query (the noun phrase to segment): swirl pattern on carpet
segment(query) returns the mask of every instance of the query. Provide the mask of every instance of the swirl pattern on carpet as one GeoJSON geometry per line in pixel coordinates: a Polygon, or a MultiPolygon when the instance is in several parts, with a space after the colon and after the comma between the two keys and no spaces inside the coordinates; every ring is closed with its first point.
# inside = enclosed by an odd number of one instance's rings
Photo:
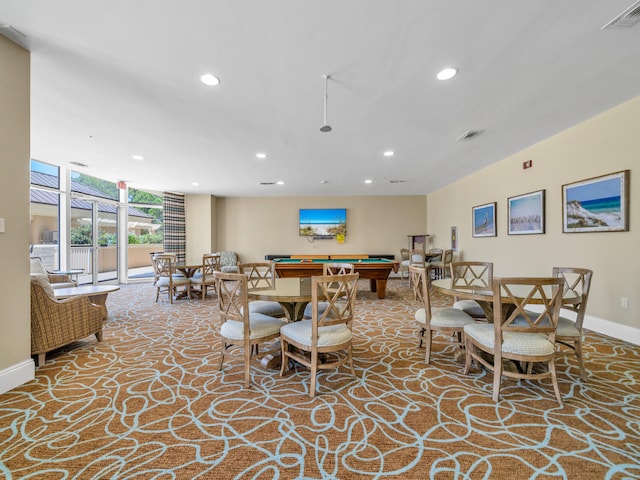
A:
{"type": "MultiPolygon", "coordinates": [[[[281,378],[278,371],[267,371],[254,364],[251,389],[244,389],[242,359],[233,359],[218,370],[218,313],[216,296],[170,303],[165,298],[155,304],[155,291],[150,284],[124,285],[108,299],[109,314],[102,343],[90,337],[47,355],[47,363],[36,370],[36,380],[0,396],[0,478],[90,479],[193,478],[236,479],[360,479],[393,478],[411,479],[546,478],[640,478],[640,353],[636,346],[587,331],[583,352],[590,379],[582,383],[573,355],[561,355],[556,362],[565,408],[558,408],[550,383],[503,380],[500,403],[491,401],[492,375],[476,368],[465,376],[454,345],[435,345],[430,366],[425,364],[413,319],[416,305],[404,281],[390,280],[386,299],[380,300],[361,284],[354,327],[355,378],[344,368],[319,374],[316,398],[308,398],[309,371],[298,366],[281,378]]],[[[435,306],[446,306],[448,299],[435,296],[435,306]]]]}

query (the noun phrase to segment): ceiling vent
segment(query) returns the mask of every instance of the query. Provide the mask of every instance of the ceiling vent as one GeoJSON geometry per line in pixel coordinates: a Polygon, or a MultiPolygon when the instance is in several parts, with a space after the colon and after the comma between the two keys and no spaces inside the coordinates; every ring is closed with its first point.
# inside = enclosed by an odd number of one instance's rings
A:
{"type": "Polygon", "coordinates": [[[275,185],[275,182],[260,182],[259,184],[264,186],[275,185]]]}
{"type": "Polygon", "coordinates": [[[617,16],[601,28],[601,30],[607,29],[622,28],[626,28],[630,27],[634,25],[640,21],[640,0],[639,0],[623,12],[617,16]]]}
{"type": "Polygon", "coordinates": [[[473,138],[482,133],[482,130],[468,130],[455,140],[459,141],[468,140],[473,138]]]}
{"type": "Polygon", "coordinates": [[[392,184],[396,184],[405,183],[405,181],[403,180],[389,180],[388,183],[392,184]]]}

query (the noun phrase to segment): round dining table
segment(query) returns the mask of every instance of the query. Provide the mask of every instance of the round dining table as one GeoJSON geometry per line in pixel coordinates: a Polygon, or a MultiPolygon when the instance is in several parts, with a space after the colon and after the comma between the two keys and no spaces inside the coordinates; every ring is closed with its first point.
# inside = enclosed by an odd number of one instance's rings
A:
{"type": "Polygon", "coordinates": [[[287,277],[283,278],[277,278],[255,282],[250,281],[248,292],[249,299],[272,301],[278,302],[284,309],[288,321],[300,321],[303,317],[305,308],[312,298],[311,289],[311,277],[287,277]]]}
{"type": "MultiPolygon", "coordinates": [[[[483,284],[481,285],[475,285],[464,279],[459,279],[459,283],[454,283],[454,279],[449,278],[431,281],[431,285],[434,290],[445,295],[451,296],[457,299],[469,299],[477,301],[483,310],[485,314],[487,321],[493,322],[494,318],[493,301],[493,293],[492,289],[483,284]]],[[[563,304],[575,304],[581,302],[581,296],[576,296],[574,292],[565,290],[563,298],[563,304]]],[[[503,305],[503,318],[507,316],[508,312],[512,307],[507,301],[503,305]]],[[[530,299],[530,304],[542,303],[542,299],[534,297],[530,299]]],[[[512,292],[517,295],[517,287],[512,292]]],[[[527,289],[523,296],[530,291],[527,289]]]]}

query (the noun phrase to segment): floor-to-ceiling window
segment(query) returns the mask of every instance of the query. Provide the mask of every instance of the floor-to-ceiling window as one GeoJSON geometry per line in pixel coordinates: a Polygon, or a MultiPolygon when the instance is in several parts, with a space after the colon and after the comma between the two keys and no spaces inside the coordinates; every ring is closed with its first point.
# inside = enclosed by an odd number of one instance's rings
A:
{"type": "Polygon", "coordinates": [[[131,188],[128,191],[128,208],[127,221],[128,243],[127,249],[128,265],[127,275],[129,279],[148,278],[154,277],[150,254],[163,250],[163,220],[162,195],[157,193],[131,188]]]}
{"type": "Polygon", "coordinates": [[[31,168],[30,213],[31,234],[30,239],[30,255],[41,259],[48,270],[55,270],[59,268],[60,262],[59,237],[60,199],[60,171],[59,167],[33,160],[31,160],[31,168]]]}
{"type": "Polygon", "coordinates": [[[161,193],[134,189],[123,190],[127,193],[122,198],[116,183],[41,162],[37,160],[31,160],[31,256],[40,257],[49,270],[64,269],[80,269],[83,273],[78,276],[79,283],[96,283],[116,280],[125,281],[129,278],[153,278],[153,272],[150,253],[163,250],[163,199],[161,193]],[[119,236],[120,220],[127,222],[125,238],[119,236]],[[126,266],[124,272],[118,268],[119,261],[126,266]]]}
{"type": "Polygon", "coordinates": [[[88,283],[117,280],[118,276],[118,204],[119,194],[116,183],[90,176],[73,170],[70,176],[71,205],[70,224],[70,247],[69,267],[83,269],[85,273],[81,277],[88,283]]]}

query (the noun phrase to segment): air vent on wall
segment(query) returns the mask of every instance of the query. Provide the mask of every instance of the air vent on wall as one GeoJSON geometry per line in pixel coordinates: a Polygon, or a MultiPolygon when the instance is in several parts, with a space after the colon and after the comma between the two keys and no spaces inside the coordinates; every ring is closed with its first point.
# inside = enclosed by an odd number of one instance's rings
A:
{"type": "Polygon", "coordinates": [[[473,138],[483,132],[481,131],[483,130],[468,130],[455,140],[459,141],[466,140],[473,138]]]}
{"type": "Polygon", "coordinates": [[[620,28],[626,28],[630,27],[634,25],[640,21],[640,0],[639,0],[623,12],[617,16],[601,28],[601,30],[607,29],[620,28]]]}

